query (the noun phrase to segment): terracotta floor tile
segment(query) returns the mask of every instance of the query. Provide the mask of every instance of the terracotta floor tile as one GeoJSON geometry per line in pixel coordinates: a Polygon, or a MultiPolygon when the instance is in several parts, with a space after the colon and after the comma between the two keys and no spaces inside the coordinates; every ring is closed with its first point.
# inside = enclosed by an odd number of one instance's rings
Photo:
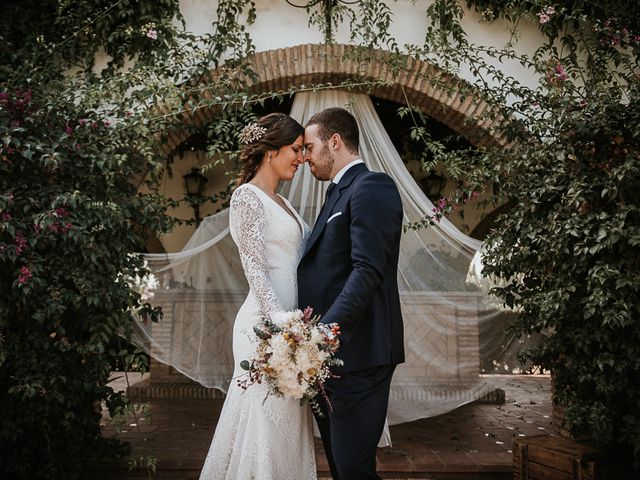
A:
{"type": "MultiPolygon", "coordinates": [[[[416,421],[391,427],[393,447],[379,448],[377,456],[378,471],[386,478],[428,478],[428,472],[457,472],[470,478],[480,474],[489,475],[493,472],[502,479],[511,469],[512,455],[509,451],[515,438],[542,434],[552,434],[549,378],[542,376],[504,376],[505,405],[470,404],[441,416],[416,421]]],[[[184,480],[196,479],[208,450],[223,400],[153,399],[148,402],[149,416],[139,414],[137,420],[140,429],[128,426],[135,421],[127,419],[122,425],[128,432],[119,434],[116,425],[103,414],[103,436],[118,437],[131,443],[134,454],[153,454],[158,462],[157,480],[172,478],[184,480]]],[[[146,478],[142,471],[128,472],[126,459],[119,463],[98,466],[99,478],[136,479],[146,478]]],[[[329,478],[329,471],[320,440],[316,439],[316,461],[321,477],[329,478]]]]}

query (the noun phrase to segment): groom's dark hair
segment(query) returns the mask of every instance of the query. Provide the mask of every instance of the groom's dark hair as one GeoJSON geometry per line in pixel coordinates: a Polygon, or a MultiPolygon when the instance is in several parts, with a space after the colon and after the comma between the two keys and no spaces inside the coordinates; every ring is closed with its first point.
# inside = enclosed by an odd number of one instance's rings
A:
{"type": "Polygon", "coordinates": [[[339,134],[348,151],[353,154],[357,154],[359,145],[359,131],[356,119],[351,113],[342,108],[332,107],[321,111],[312,116],[306,124],[306,126],[314,125],[318,125],[318,135],[324,143],[335,133],[339,134]]]}

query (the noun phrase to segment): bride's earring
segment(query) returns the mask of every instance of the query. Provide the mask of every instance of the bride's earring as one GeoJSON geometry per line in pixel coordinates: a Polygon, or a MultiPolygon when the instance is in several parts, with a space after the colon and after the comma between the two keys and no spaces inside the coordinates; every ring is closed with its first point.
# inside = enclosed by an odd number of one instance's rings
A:
{"type": "Polygon", "coordinates": [[[272,153],[270,152],[269,151],[268,160],[270,163],[272,158],[272,153]]]}

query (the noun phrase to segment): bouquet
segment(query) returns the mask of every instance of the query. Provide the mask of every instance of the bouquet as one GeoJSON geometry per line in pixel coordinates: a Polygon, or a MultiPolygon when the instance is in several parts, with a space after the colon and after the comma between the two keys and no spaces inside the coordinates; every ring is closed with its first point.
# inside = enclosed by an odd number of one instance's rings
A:
{"type": "Polygon", "coordinates": [[[325,380],[331,376],[330,367],[342,365],[342,360],[332,357],[339,345],[339,324],[319,324],[319,316],[313,316],[310,306],[303,311],[275,312],[270,318],[264,318],[254,329],[258,342],[255,356],[250,360],[243,360],[239,365],[249,373],[238,380],[238,385],[245,390],[252,384],[266,382],[270,395],[300,399],[302,403],[309,402],[318,414],[319,408],[315,398],[320,392],[330,405],[323,387],[325,380]]]}

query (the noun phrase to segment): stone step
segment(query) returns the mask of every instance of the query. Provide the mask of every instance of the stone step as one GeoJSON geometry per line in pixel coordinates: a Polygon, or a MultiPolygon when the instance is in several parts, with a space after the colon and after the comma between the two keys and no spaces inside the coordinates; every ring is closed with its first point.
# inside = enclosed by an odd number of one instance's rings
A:
{"type": "MultiPolygon", "coordinates": [[[[134,402],[143,402],[152,399],[222,399],[226,395],[218,389],[205,387],[195,382],[158,382],[151,379],[146,379],[129,386],[126,390],[127,397],[134,402]]],[[[505,400],[505,392],[501,389],[495,389],[474,401],[478,403],[499,404],[503,404],[505,400]]],[[[439,388],[434,387],[434,391],[440,395],[445,396],[457,393],[461,387],[454,385],[443,385],[439,388]]]]}

